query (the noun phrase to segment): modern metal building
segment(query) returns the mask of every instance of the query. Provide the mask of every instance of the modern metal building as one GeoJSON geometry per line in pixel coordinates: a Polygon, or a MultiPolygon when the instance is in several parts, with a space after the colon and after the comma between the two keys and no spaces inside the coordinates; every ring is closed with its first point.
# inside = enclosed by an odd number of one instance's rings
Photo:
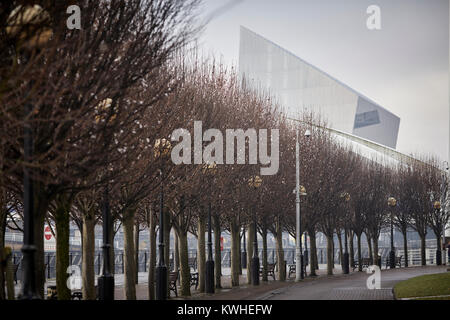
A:
{"type": "Polygon", "coordinates": [[[240,38],[239,73],[247,85],[268,89],[273,93],[289,115],[295,117],[303,110],[312,110],[322,116],[327,122],[328,127],[369,140],[394,149],[396,148],[400,118],[331,76],[270,41],[244,27],[241,27],[240,38]]]}

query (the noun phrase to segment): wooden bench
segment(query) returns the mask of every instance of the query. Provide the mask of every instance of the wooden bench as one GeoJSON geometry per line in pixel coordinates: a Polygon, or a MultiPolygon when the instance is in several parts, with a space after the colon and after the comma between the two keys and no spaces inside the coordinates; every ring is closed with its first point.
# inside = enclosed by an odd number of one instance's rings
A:
{"type": "Polygon", "coordinates": [[[178,272],[170,272],[169,275],[169,297],[170,295],[170,291],[172,291],[174,292],[176,297],[178,297],[177,290],[177,284],[178,276],[178,272]]]}
{"type": "MultiPolygon", "coordinates": [[[[372,264],[371,258],[363,258],[362,257],[361,262],[362,269],[367,268],[372,264]]],[[[352,267],[352,269],[353,271],[358,268],[359,264],[359,263],[358,259],[354,259],[354,263],[352,267]]]]}
{"type": "Polygon", "coordinates": [[[194,272],[196,273],[191,273],[190,276],[190,286],[195,286],[196,291],[198,287],[199,276],[198,272],[194,272]]]}
{"type": "MultiPolygon", "coordinates": [[[[274,264],[267,264],[267,275],[268,277],[271,276],[273,277],[273,280],[276,280],[275,275],[275,269],[276,263],[272,263],[274,264]]],[[[261,278],[263,272],[263,267],[260,267],[259,273],[261,278]]]]}

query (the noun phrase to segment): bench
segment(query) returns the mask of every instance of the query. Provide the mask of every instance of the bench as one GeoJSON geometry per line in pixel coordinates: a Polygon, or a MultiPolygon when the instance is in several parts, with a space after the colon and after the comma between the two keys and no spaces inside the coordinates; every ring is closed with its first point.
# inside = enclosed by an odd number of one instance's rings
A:
{"type": "MultiPolygon", "coordinates": [[[[400,268],[401,266],[401,261],[403,256],[397,257],[396,255],[395,260],[395,266],[400,268]]],[[[390,260],[389,256],[387,256],[386,261],[386,267],[387,269],[390,265],[390,260]]]]}
{"type": "Polygon", "coordinates": [[[169,297],[170,295],[170,291],[172,291],[174,292],[176,297],[178,297],[177,290],[177,284],[178,276],[178,272],[170,272],[169,275],[169,297]]]}
{"type": "MultiPolygon", "coordinates": [[[[56,285],[52,285],[47,287],[47,300],[57,300],[57,290],[56,285]]],[[[82,300],[83,298],[82,291],[80,290],[74,290],[72,291],[71,292],[71,300],[82,300]]],[[[96,284],[95,289],[97,300],[99,295],[98,291],[98,287],[96,284]]]]}
{"type": "MultiPolygon", "coordinates": [[[[273,277],[273,280],[276,280],[275,275],[275,269],[276,263],[272,263],[274,264],[267,264],[267,275],[268,277],[271,276],[273,277]]],[[[263,267],[260,267],[259,273],[261,277],[263,273],[263,267]]]]}
{"type": "MultiPolygon", "coordinates": [[[[362,269],[367,268],[371,265],[373,264],[371,258],[363,258],[362,257],[361,262],[362,269]]],[[[359,264],[359,263],[358,259],[354,259],[354,263],[352,267],[352,269],[353,271],[358,268],[359,264]]]]}
{"type": "Polygon", "coordinates": [[[190,286],[195,286],[196,291],[198,287],[199,276],[198,272],[194,272],[196,273],[191,273],[190,276],[190,286]]]}

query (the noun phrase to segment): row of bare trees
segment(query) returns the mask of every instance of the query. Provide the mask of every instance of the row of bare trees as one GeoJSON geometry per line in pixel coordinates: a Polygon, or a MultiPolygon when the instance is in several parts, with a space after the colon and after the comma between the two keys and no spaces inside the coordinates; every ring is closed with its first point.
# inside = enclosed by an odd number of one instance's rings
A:
{"type": "MultiPolygon", "coordinates": [[[[95,299],[94,244],[94,226],[102,222],[100,213],[107,188],[113,223],[109,227],[113,238],[118,226],[124,231],[124,294],[127,299],[136,299],[137,260],[139,232],[148,228],[150,251],[148,281],[148,298],[155,299],[156,236],[159,224],[160,196],[164,193],[164,248],[170,248],[170,231],[175,232],[176,265],[180,272],[181,295],[191,295],[188,253],[188,233],[197,236],[199,291],[205,291],[206,233],[208,207],[212,207],[215,257],[215,286],[221,288],[220,234],[225,231],[231,235],[231,282],[234,287],[240,284],[241,236],[248,237],[248,266],[252,255],[252,239],[255,232],[261,235],[263,242],[263,280],[267,280],[267,236],[273,234],[277,247],[278,279],[286,280],[282,237],[283,233],[295,234],[295,132],[313,131],[309,139],[300,134],[301,156],[300,181],[308,192],[301,200],[302,232],[307,232],[311,240],[311,274],[315,274],[318,264],[315,236],[321,231],[328,239],[328,274],[333,272],[333,238],[337,234],[342,253],[342,235],[349,238],[352,251],[354,234],[357,239],[358,259],[361,259],[361,234],[366,233],[373,252],[378,253],[378,237],[393,213],[399,230],[412,226],[424,238],[430,225],[438,238],[449,218],[446,210],[436,210],[431,199],[446,199],[443,176],[435,159],[427,159],[394,165],[364,158],[349,146],[338,142],[324,127],[319,115],[299,113],[299,123],[288,120],[270,93],[246,87],[233,69],[228,69],[213,60],[200,57],[195,49],[187,46],[199,30],[194,21],[198,1],[156,0],[84,1],[83,18],[89,27],[68,32],[59,16],[64,8],[42,2],[40,8],[19,5],[19,1],[6,2],[0,13],[1,28],[0,101],[1,238],[0,248],[3,253],[5,226],[20,229],[23,216],[23,169],[28,168],[33,178],[36,257],[36,286],[42,296],[45,282],[43,232],[45,222],[52,226],[56,239],[56,282],[59,299],[70,299],[66,270],[69,265],[69,223],[74,220],[82,234],[82,287],[84,299],[95,299]],[[222,150],[203,134],[208,129],[279,130],[279,170],[275,175],[263,176],[260,188],[249,187],[248,180],[260,174],[260,164],[250,164],[249,145],[235,152],[245,151],[245,164],[221,164],[222,150]],[[194,121],[202,121],[202,150],[217,158],[215,170],[210,170],[203,164],[173,164],[170,153],[177,151],[171,135],[176,128],[183,128],[194,138],[194,121]],[[24,127],[32,128],[33,136],[33,156],[24,162],[24,127]],[[52,36],[42,45],[30,47],[28,40],[42,29],[52,31],[52,36]],[[44,17],[34,21],[23,21],[31,8],[44,17]],[[397,197],[399,205],[394,212],[386,205],[388,196],[397,197]],[[8,32],[11,21],[18,22],[23,30],[8,32]],[[251,223],[256,212],[257,231],[251,223]]],[[[198,155],[194,153],[185,157],[191,161],[198,155]]],[[[195,149],[195,142],[187,141],[190,148],[195,149]]],[[[169,262],[169,251],[165,250],[165,260],[169,262]]],[[[1,284],[0,297],[6,297],[1,284]]],[[[251,279],[250,267],[246,276],[251,279]]]]}

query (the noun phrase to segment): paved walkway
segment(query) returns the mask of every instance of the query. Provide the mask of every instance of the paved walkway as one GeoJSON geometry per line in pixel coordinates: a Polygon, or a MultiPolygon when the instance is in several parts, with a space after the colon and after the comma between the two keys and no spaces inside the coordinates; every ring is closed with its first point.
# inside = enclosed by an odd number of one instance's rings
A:
{"type": "Polygon", "coordinates": [[[433,266],[418,267],[382,270],[381,277],[381,289],[368,290],[366,286],[367,279],[370,275],[363,272],[359,272],[348,275],[342,275],[297,283],[281,289],[270,292],[257,298],[268,300],[274,299],[275,300],[390,300],[394,299],[392,290],[396,283],[407,279],[425,274],[438,273],[446,272],[447,268],[444,266],[439,267],[433,266]]]}

